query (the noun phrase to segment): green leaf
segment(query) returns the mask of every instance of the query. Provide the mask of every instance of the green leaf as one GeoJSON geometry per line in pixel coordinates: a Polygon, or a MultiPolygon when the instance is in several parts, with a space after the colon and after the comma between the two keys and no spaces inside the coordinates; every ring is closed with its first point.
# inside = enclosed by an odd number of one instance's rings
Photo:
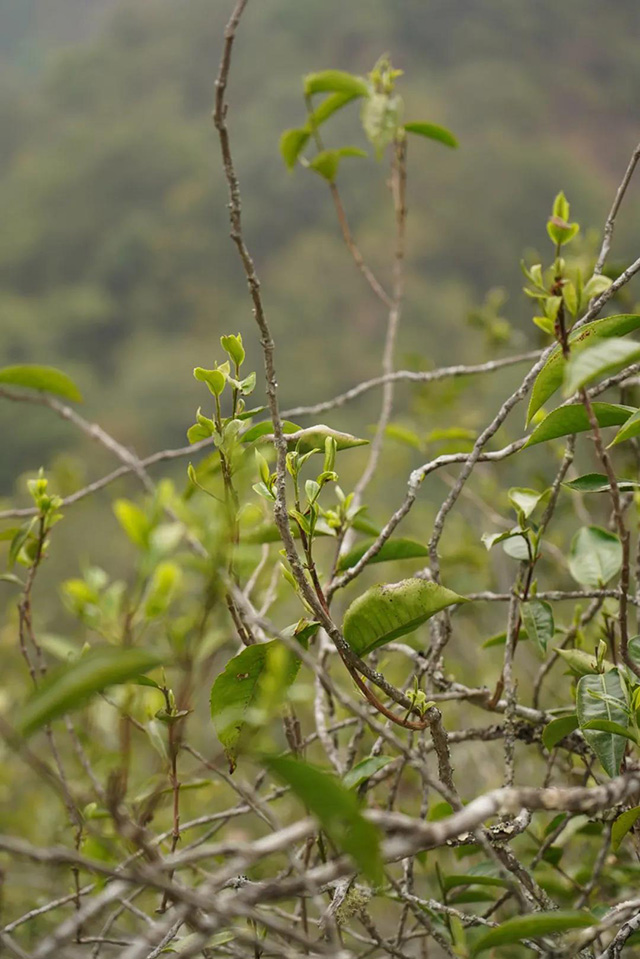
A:
{"type": "Polygon", "coordinates": [[[459,144],[455,136],[447,129],[441,126],[429,123],[417,122],[411,122],[404,125],[405,131],[419,135],[439,142],[452,148],[457,148],[459,144]]]}
{"type": "Polygon", "coordinates": [[[536,938],[550,934],[554,934],[577,928],[583,928],[597,923],[596,919],[589,914],[576,911],[555,910],[547,912],[539,912],[515,917],[505,921],[495,928],[481,936],[475,943],[473,947],[473,955],[493,947],[522,941],[523,939],[536,938]]]}
{"type": "Polygon", "coordinates": [[[326,121],[329,117],[349,103],[358,98],[361,94],[357,92],[336,92],[326,97],[315,109],[309,116],[305,129],[310,133],[316,128],[326,121]]]}
{"type": "Polygon", "coordinates": [[[577,582],[586,587],[597,588],[603,586],[620,571],[622,564],[622,547],[616,535],[599,527],[591,526],[580,528],[573,538],[568,561],[570,573],[577,582]]]}
{"type": "Polygon", "coordinates": [[[51,672],[18,714],[16,728],[24,736],[28,736],[51,721],[84,704],[93,695],[111,686],[129,681],[159,665],[162,657],[148,649],[109,647],[101,647],[87,652],[78,659],[51,672]]]}
{"type": "MultiPolygon", "coordinates": [[[[572,354],[592,344],[594,338],[607,338],[621,336],[640,328],[640,314],[621,314],[596,320],[574,331],[569,337],[572,354]]],[[[534,415],[563,383],[566,362],[559,344],[553,351],[535,380],[527,413],[526,424],[528,425],[534,415]]]]}
{"type": "Polygon", "coordinates": [[[525,519],[531,515],[540,501],[547,495],[547,491],[540,493],[531,489],[513,487],[508,492],[508,496],[510,501],[517,511],[522,513],[525,519]]]}
{"type": "Polygon", "coordinates": [[[638,745],[638,740],[632,730],[614,721],[607,719],[595,719],[586,722],[582,729],[585,730],[595,730],[610,733],[624,738],[638,745]]]}
{"type": "Polygon", "coordinates": [[[618,432],[609,446],[613,446],[632,438],[637,437],[640,433],[640,410],[636,410],[633,414],[624,424],[618,432]]]}
{"type": "MultiPolygon", "coordinates": [[[[595,674],[599,672],[597,661],[595,654],[590,654],[580,649],[565,649],[557,648],[556,651],[567,664],[571,670],[575,675],[580,676],[595,674]]],[[[612,664],[606,662],[602,665],[606,669],[612,668],[612,664]]]]}
{"type": "MultiPolygon", "coordinates": [[[[241,735],[246,724],[248,711],[257,704],[261,691],[261,683],[268,669],[269,657],[279,648],[284,646],[279,639],[264,643],[258,643],[247,647],[229,661],[220,675],[216,678],[211,689],[210,704],[211,716],[216,733],[223,747],[229,763],[231,772],[235,769],[241,735]]],[[[290,653],[285,676],[285,685],[289,686],[295,679],[300,667],[300,661],[294,654],[290,653]]]]}
{"type": "Polygon", "coordinates": [[[391,757],[385,756],[372,756],[363,760],[357,764],[348,772],[344,776],[342,782],[346,788],[352,789],[358,786],[392,761],[391,757]]]}
{"type": "Polygon", "coordinates": [[[618,669],[614,668],[602,674],[583,676],[578,683],[576,693],[576,704],[579,723],[585,739],[594,751],[608,775],[613,778],[618,775],[625,750],[625,739],[620,734],[586,728],[591,720],[609,720],[626,728],[627,718],[626,709],[611,700],[626,701],[626,693],[618,669]]]}
{"type": "Polygon", "coordinates": [[[131,541],[141,549],[146,549],[149,544],[151,525],[146,515],[142,509],[131,501],[124,499],[117,499],[113,505],[113,510],[119,523],[131,541]]]}
{"type": "Polygon", "coordinates": [[[13,385],[50,393],[64,398],[74,402],[82,402],[83,398],[75,383],[63,372],[53,367],[36,365],[15,365],[0,368],[0,384],[13,385]]]}
{"type": "MultiPolygon", "coordinates": [[[[385,542],[379,551],[368,563],[372,564],[383,562],[427,557],[429,553],[428,547],[414,540],[400,538],[393,540],[389,540],[385,542]]],[[[340,557],[337,570],[343,571],[356,565],[365,553],[376,540],[372,539],[359,544],[353,549],[340,557]]]]}
{"type": "Polygon", "coordinates": [[[345,157],[367,157],[366,152],[358,148],[352,147],[346,147],[338,149],[325,150],[318,153],[309,163],[309,168],[313,170],[325,179],[330,182],[334,181],[338,171],[341,159],[345,157]]]}
{"type": "Polygon", "coordinates": [[[568,735],[579,727],[579,722],[576,713],[571,715],[557,718],[548,723],[544,728],[542,734],[542,741],[547,750],[551,750],[568,735]]]}
{"type": "Polygon", "coordinates": [[[237,334],[223,335],[220,340],[222,346],[237,367],[242,365],[246,356],[243,344],[241,332],[237,334]]]}
{"type": "Polygon", "coordinates": [[[570,357],[566,365],[564,379],[564,396],[570,396],[583,387],[602,376],[616,372],[631,364],[640,360],[640,345],[635,342],[618,338],[613,338],[597,343],[570,357]]]}
{"type": "Polygon", "coordinates": [[[219,369],[208,370],[198,367],[194,369],[194,377],[200,381],[206,383],[211,393],[216,396],[220,396],[223,391],[226,384],[226,377],[223,371],[219,369]]]}
{"type": "Polygon", "coordinates": [[[305,128],[293,128],[283,132],[280,138],[279,148],[285,164],[289,170],[293,170],[300,154],[304,149],[310,137],[310,132],[305,128]]]}
{"type": "Polygon", "coordinates": [[[303,761],[284,756],[267,758],[264,763],[280,780],[286,783],[314,816],[338,848],[350,856],[364,875],[376,884],[382,880],[382,861],[380,853],[380,837],[377,828],[362,816],[356,794],[342,784],[333,776],[303,761]]]}
{"type": "Polygon", "coordinates": [[[348,94],[352,97],[369,96],[369,87],[364,79],[344,71],[330,69],[306,75],[304,79],[304,92],[306,97],[321,92],[333,92],[348,94]]]}
{"type": "Polygon", "coordinates": [[[542,657],[546,656],[548,644],[553,638],[555,629],[552,608],[547,602],[534,599],[521,604],[521,608],[523,623],[528,635],[535,643],[542,657]]]}
{"type": "MultiPolygon", "coordinates": [[[[528,438],[524,448],[564,436],[591,430],[591,425],[587,414],[582,404],[570,404],[556,409],[549,413],[528,438]]],[[[613,404],[594,402],[592,406],[596,419],[601,427],[620,425],[624,423],[635,410],[630,407],[613,404]]]]}
{"type": "Polygon", "coordinates": [[[343,626],[344,637],[354,652],[361,656],[399,637],[412,632],[436,613],[451,605],[467,602],[464,598],[440,585],[417,578],[412,578],[393,584],[381,584],[371,588],[351,604],[345,614],[343,626]]]}
{"type": "Polygon", "coordinates": [[[612,827],[611,838],[611,845],[614,852],[617,852],[624,838],[633,827],[640,817],[640,805],[631,809],[627,810],[617,817],[612,827]]]}
{"type": "Polygon", "coordinates": [[[467,874],[451,874],[443,878],[443,888],[447,892],[457,887],[471,885],[481,885],[508,888],[509,884],[506,880],[495,876],[471,873],[467,874]]]}
{"type": "Polygon", "coordinates": [[[336,442],[337,451],[368,445],[369,441],[346,433],[335,430],[323,424],[317,426],[301,429],[286,438],[290,449],[296,449],[302,454],[317,450],[324,453],[326,439],[331,436],[336,442]]]}
{"type": "MultiPolygon", "coordinates": [[[[273,435],[273,427],[271,421],[267,420],[256,424],[245,431],[240,438],[243,443],[249,443],[257,441],[266,435],[273,435]]],[[[287,420],[282,420],[282,429],[285,434],[301,432],[301,427],[287,420]]]]}
{"type": "MultiPolygon", "coordinates": [[[[594,473],[589,473],[579,477],[574,480],[563,483],[562,485],[568,488],[581,493],[594,493],[608,491],[611,489],[608,477],[604,474],[594,473]]],[[[623,492],[632,491],[636,488],[640,487],[640,481],[636,481],[623,479],[617,479],[618,488],[623,492]]]]}

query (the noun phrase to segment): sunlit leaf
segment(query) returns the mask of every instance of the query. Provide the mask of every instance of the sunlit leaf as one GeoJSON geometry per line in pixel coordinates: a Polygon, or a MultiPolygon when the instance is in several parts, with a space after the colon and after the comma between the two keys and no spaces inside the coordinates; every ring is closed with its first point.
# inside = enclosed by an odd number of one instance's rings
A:
{"type": "Polygon", "coordinates": [[[304,149],[310,137],[310,132],[305,128],[293,128],[283,132],[280,139],[280,152],[288,169],[292,170],[295,166],[298,158],[300,154],[304,149]]]}
{"type": "Polygon", "coordinates": [[[369,95],[369,87],[364,79],[344,71],[330,69],[306,75],[304,79],[304,90],[306,97],[321,92],[337,92],[360,97],[369,95]]]}
{"type": "Polygon", "coordinates": [[[627,440],[640,435],[640,410],[636,410],[623,425],[609,445],[610,446],[616,445],[627,440]]]}

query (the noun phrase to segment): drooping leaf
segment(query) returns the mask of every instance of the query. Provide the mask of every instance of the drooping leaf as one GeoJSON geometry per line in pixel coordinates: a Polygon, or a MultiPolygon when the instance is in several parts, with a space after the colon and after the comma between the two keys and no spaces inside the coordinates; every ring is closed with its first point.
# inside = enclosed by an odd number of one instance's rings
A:
{"type": "MultiPolygon", "coordinates": [[[[594,473],[589,473],[579,477],[574,480],[565,482],[562,485],[568,488],[581,493],[592,493],[608,491],[611,489],[608,477],[604,474],[594,473]]],[[[640,481],[622,480],[617,480],[618,488],[623,492],[632,491],[636,488],[640,487],[640,481]]]]}
{"type": "Polygon", "coordinates": [[[589,914],[576,911],[557,910],[517,916],[507,920],[483,935],[475,943],[473,947],[473,955],[494,947],[522,941],[524,939],[532,939],[577,928],[584,928],[597,923],[595,917],[589,914]]]}
{"type": "Polygon", "coordinates": [[[289,170],[293,170],[300,154],[304,149],[310,137],[310,132],[305,128],[293,128],[284,131],[281,136],[279,145],[281,154],[286,165],[289,170]]]}
{"type": "Polygon", "coordinates": [[[126,682],[160,665],[161,657],[151,650],[134,648],[104,647],[91,650],[78,659],[59,668],[49,674],[19,713],[16,723],[17,730],[24,736],[28,736],[46,724],[70,711],[83,705],[95,694],[110,686],[126,682]]]}
{"type": "Polygon", "coordinates": [[[622,547],[618,538],[615,534],[596,526],[581,527],[572,539],[568,562],[570,573],[577,582],[586,587],[597,588],[603,586],[620,571],[622,564],[622,547]]]}
{"type": "Polygon", "coordinates": [[[640,805],[628,810],[627,810],[617,817],[612,827],[611,836],[611,845],[614,852],[617,852],[624,838],[633,827],[640,817],[640,805]]]}
{"type": "Polygon", "coordinates": [[[552,749],[568,735],[579,727],[579,722],[576,713],[571,715],[557,718],[548,723],[544,728],[542,734],[542,740],[544,745],[548,750],[552,749]]]}
{"type": "Polygon", "coordinates": [[[337,174],[340,164],[341,159],[345,157],[367,157],[366,151],[353,147],[345,147],[337,149],[320,151],[309,163],[309,168],[313,170],[329,182],[333,182],[337,174]]]}
{"type": "Polygon", "coordinates": [[[344,775],[342,780],[343,784],[346,788],[353,789],[369,778],[392,761],[391,757],[385,756],[371,756],[354,765],[355,766],[344,775]]]}
{"type": "Polygon", "coordinates": [[[570,356],[565,369],[563,389],[565,396],[570,396],[578,390],[602,376],[616,372],[631,364],[640,360],[640,345],[635,342],[619,338],[612,338],[597,342],[593,345],[570,356]]]}
{"type": "MultiPolygon", "coordinates": [[[[570,334],[569,339],[572,354],[589,345],[597,338],[621,337],[640,327],[640,315],[632,314],[622,314],[593,321],[570,334]]],[[[536,378],[531,395],[526,420],[527,426],[535,414],[562,384],[564,376],[565,361],[560,346],[557,346],[536,378]]]]}
{"type": "Polygon", "coordinates": [[[409,122],[404,125],[405,131],[419,135],[439,142],[452,148],[457,148],[459,144],[455,136],[447,129],[439,125],[423,122],[409,122]]]}
{"type": "Polygon", "coordinates": [[[74,402],[82,402],[83,398],[76,385],[67,374],[53,367],[46,366],[25,364],[8,366],[0,369],[0,384],[13,385],[53,394],[74,402]]]}
{"type": "MultiPolygon", "coordinates": [[[[273,640],[265,643],[257,643],[247,647],[229,661],[213,683],[210,698],[210,710],[214,728],[227,756],[231,772],[235,769],[241,735],[245,726],[249,710],[257,705],[261,690],[261,684],[269,665],[269,658],[283,645],[281,640],[273,640]]],[[[285,647],[288,653],[288,660],[286,668],[285,685],[290,686],[295,679],[300,668],[300,660],[285,647]]]]}
{"type": "Polygon", "coordinates": [[[326,97],[313,111],[309,116],[306,128],[309,132],[323,123],[336,112],[361,95],[359,92],[336,92],[326,97]]]}
{"type": "Polygon", "coordinates": [[[464,598],[443,586],[417,578],[412,578],[393,584],[381,584],[371,588],[352,603],[345,614],[343,628],[345,639],[353,650],[361,656],[399,637],[412,632],[436,613],[449,606],[465,602],[464,598]]]}
{"type": "MultiPolygon", "coordinates": [[[[571,404],[557,408],[549,413],[536,428],[528,438],[524,448],[561,437],[591,430],[591,425],[586,410],[582,404],[571,404]]],[[[602,427],[620,425],[626,422],[635,410],[631,407],[597,402],[592,404],[592,408],[598,423],[602,427]]]]}
{"type": "MultiPolygon", "coordinates": [[[[428,547],[414,540],[400,538],[386,541],[378,552],[369,562],[371,564],[383,562],[427,557],[429,553],[428,547]]],[[[347,553],[341,556],[337,567],[338,571],[343,571],[352,567],[356,564],[375,541],[372,539],[359,544],[347,553]]]]}
{"type": "Polygon", "coordinates": [[[616,445],[627,440],[635,437],[640,434],[640,410],[636,410],[627,420],[618,432],[609,446],[616,445]]]}
{"type": "Polygon", "coordinates": [[[586,728],[588,723],[593,720],[609,720],[625,728],[627,724],[627,714],[623,705],[626,701],[626,692],[618,669],[614,668],[607,672],[594,675],[583,676],[578,682],[576,694],[576,704],[579,723],[584,736],[610,777],[618,775],[625,750],[625,738],[615,733],[586,728]]]}
{"type": "Polygon", "coordinates": [[[356,794],[341,783],[333,776],[303,761],[284,756],[268,758],[265,762],[269,769],[290,788],[316,818],[337,847],[351,857],[365,876],[375,883],[382,879],[382,864],[379,833],[376,827],[362,816],[356,794]]]}
{"type": "Polygon", "coordinates": [[[304,90],[306,97],[318,93],[325,92],[349,94],[355,97],[369,96],[369,87],[364,79],[344,71],[330,69],[309,74],[304,77],[304,90]]]}
{"type": "Polygon", "coordinates": [[[521,609],[523,624],[530,639],[534,641],[542,657],[546,656],[548,645],[553,638],[555,629],[552,609],[548,602],[533,599],[521,604],[521,609]]]}

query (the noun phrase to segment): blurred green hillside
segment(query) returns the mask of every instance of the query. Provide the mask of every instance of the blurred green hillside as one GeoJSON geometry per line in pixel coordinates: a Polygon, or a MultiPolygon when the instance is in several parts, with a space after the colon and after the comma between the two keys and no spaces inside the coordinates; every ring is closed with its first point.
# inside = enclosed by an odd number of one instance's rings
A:
{"type": "MultiPolygon", "coordinates": [[[[247,235],[257,262],[275,336],[283,403],[321,399],[377,371],[386,317],[344,252],[324,183],[300,170],[288,175],[278,153],[279,133],[302,120],[301,74],[330,66],[365,73],[385,49],[403,70],[407,117],[442,123],[454,130],[462,146],[455,153],[430,142],[412,142],[410,150],[409,280],[398,361],[419,367],[504,353],[500,337],[467,322],[490,288],[503,286],[510,296],[501,311],[512,323],[510,350],[538,342],[521,289],[520,258],[526,247],[547,245],[544,224],[552,196],[563,187],[580,222],[600,226],[638,132],[634,126],[640,73],[637,45],[640,11],[635,0],[621,0],[614,8],[591,0],[520,2],[512,0],[349,0],[262,0],[251,5],[239,37],[230,90],[232,136],[243,193],[247,235]]],[[[0,122],[3,132],[0,159],[0,356],[2,363],[43,362],[59,365],[77,379],[86,397],[86,413],[144,454],[162,445],[181,445],[200,395],[190,369],[212,363],[220,333],[238,329],[256,346],[242,275],[228,239],[225,192],[210,115],[214,78],[229,4],[220,0],[92,0],[1,0],[0,5],[0,122]]],[[[371,158],[345,163],[341,186],[352,225],[368,260],[388,277],[391,222],[384,169],[371,158]]],[[[0,406],[1,492],[11,492],[15,475],[83,442],[43,411],[4,406],[0,406]]],[[[620,257],[633,247],[640,202],[635,186],[615,243],[620,257]]],[[[355,111],[328,130],[334,144],[361,142],[355,111]]],[[[362,429],[376,420],[378,400],[370,393],[354,414],[362,429]]],[[[492,403],[503,391],[501,379],[478,388],[492,403]]],[[[467,413],[464,425],[478,426],[483,400],[467,413]]]]}

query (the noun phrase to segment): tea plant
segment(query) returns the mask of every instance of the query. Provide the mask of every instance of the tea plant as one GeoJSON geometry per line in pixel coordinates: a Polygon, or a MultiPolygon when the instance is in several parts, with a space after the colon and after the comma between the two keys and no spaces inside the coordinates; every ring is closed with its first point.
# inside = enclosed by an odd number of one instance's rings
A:
{"type": "MultiPolygon", "coordinates": [[[[603,314],[640,269],[640,258],[621,271],[606,268],[615,222],[640,153],[634,153],[616,196],[598,256],[582,244],[565,195],[556,196],[547,225],[550,247],[544,261],[522,263],[540,350],[478,363],[424,370],[396,370],[396,339],[404,303],[408,176],[421,151],[457,147],[453,133],[430,122],[404,120],[401,71],[384,55],[365,78],[330,69],[304,77],[300,125],[282,134],[280,152],[290,170],[325,181],[349,257],[388,316],[380,375],[333,399],[283,412],[279,406],[276,346],[243,226],[239,184],[231,147],[227,90],[234,40],[248,0],[238,0],[225,33],[213,113],[228,189],[231,230],[260,336],[266,405],[250,405],[261,384],[240,332],[222,335],[218,354],[193,371],[203,396],[185,446],[141,458],[69,405],[83,399],[72,380],[50,367],[16,366],[0,369],[0,394],[8,401],[38,403],[102,445],[120,464],[113,472],[62,498],[42,471],[27,484],[32,504],[1,512],[8,551],[7,587],[19,593],[10,635],[23,660],[21,684],[7,684],[0,726],[12,808],[0,839],[5,890],[0,940],[7,955],[45,957],[266,956],[384,956],[567,955],[615,958],[640,935],[636,823],[640,817],[640,639],[633,624],[640,603],[637,523],[639,410],[631,401],[640,366],[639,313],[603,314]],[[125,578],[92,564],[61,584],[62,602],[78,625],[74,637],[49,634],[40,620],[34,589],[56,544],[56,527],[75,503],[129,474],[140,481],[142,496],[114,500],[113,511],[135,561],[125,578]],[[353,235],[338,182],[342,163],[372,162],[360,146],[325,147],[333,116],[358,103],[357,128],[388,178],[395,229],[388,281],[370,267],[353,235]],[[531,368],[480,433],[412,417],[412,426],[393,421],[396,383],[441,384],[524,364],[531,368]],[[379,525],[366,498],[399,441],[415,455],[446,441],[446,450],[413,468],[396,510],[379,525]],[[379,388],[383,395],[371,442],[331,425],[335,410],[379,388]],[[428,537],[408,528],[428,477],[460,468],[430,520],[428,537]],[[473,574],[447,556],[442,540],[451,529],[485,551],[473,574]],[[527,397],[527,434],[500,446],[493,439],[527,397]],[[156,463],[189,459],[185,480],[151,479],[156,463]],[[414,574],[392,583],[376,566],[412,564],[414,574]],[[510,486],[515,460],[531,486],[510,486]],[[474,512],[453,527],[468,498],[474,512]],[[469,663],[482,671],[470,686],[469,663]]],[[[491,295],[475,320],[509,338],[491,295]]]]}

